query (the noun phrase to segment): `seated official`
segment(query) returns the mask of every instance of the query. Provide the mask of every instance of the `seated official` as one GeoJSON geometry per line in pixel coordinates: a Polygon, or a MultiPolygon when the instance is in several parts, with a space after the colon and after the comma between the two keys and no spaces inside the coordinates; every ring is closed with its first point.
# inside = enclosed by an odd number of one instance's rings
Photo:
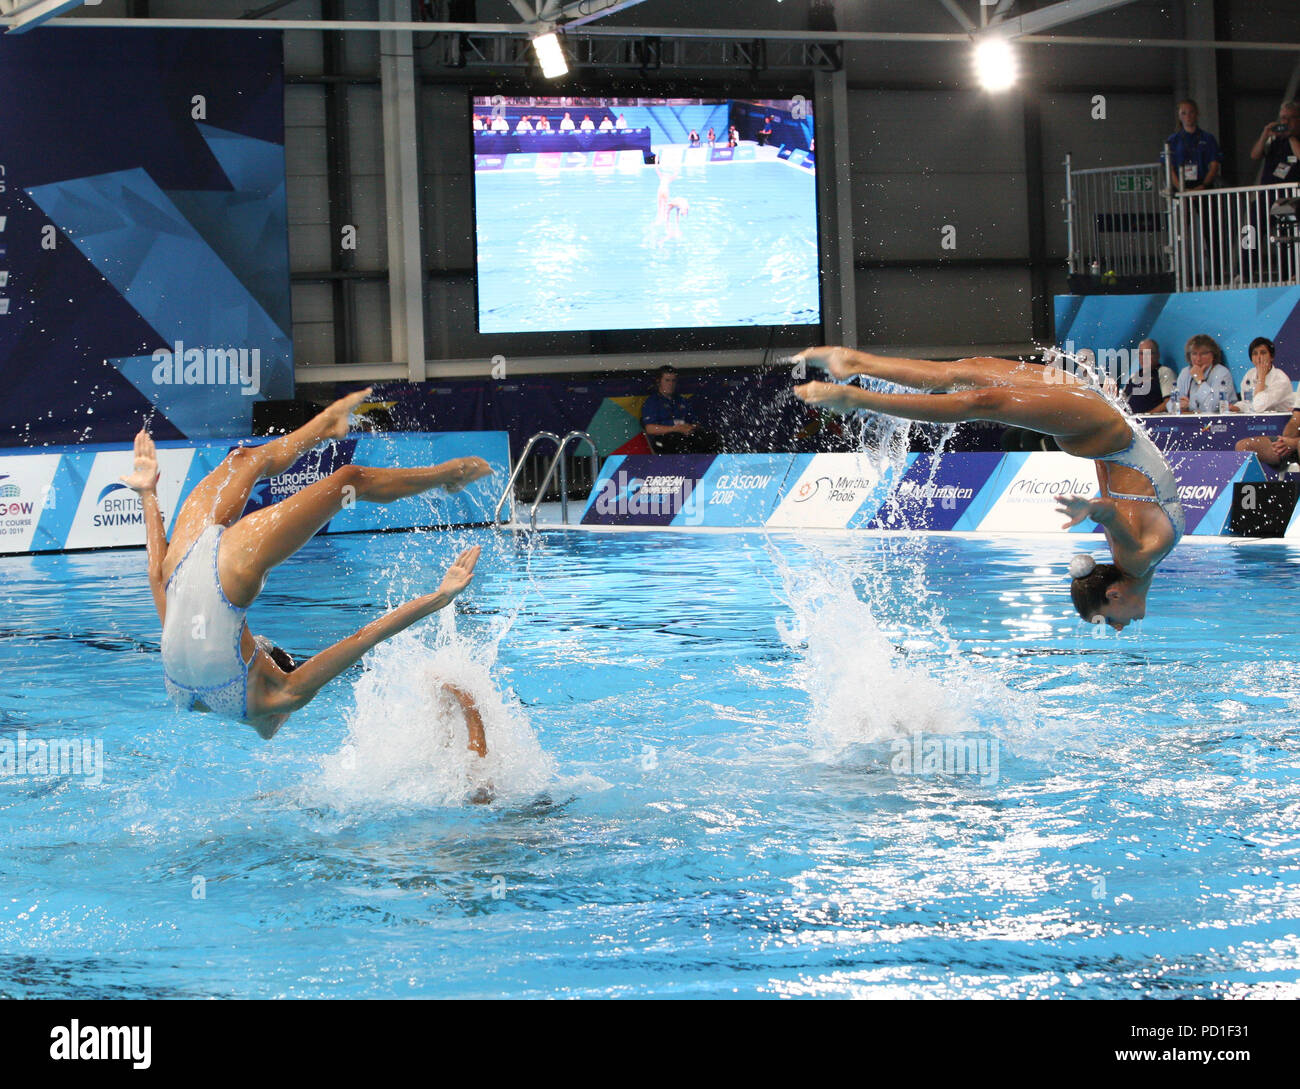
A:
{"type": "Polygon", "coordinates": [[[603,132],[607,132],[614,131],[615,126],[611,119],[607,115],[600,123],[598,127],[598,131],[603,132]]]}
{"type": "Polygon", "coordinates": [[[1150,414],[1164,411],[1167,399],[1175,390],[1177,377],[1173,369],[1160,363],[1160,350],[1157,342],[1149,338],[1140,342],[1137,352],[1137,365],[1132,372],[1122,392],[1123,397],[1134,414],[1150,414]]]}
{"type": "Polygon", "coordinates": [[[1281,436],[1275,438],[1255,437],[1240,440],[1235,447],[1236,451],[1256,454],[1261,462],[1274,468],[1283,469],[1293,465],[1300,466],[1300,455],[1296,452],[1300,444],[1300,409],[1294,409],[1281,436]]]}
{"type": "Polygon", "coordinates": [[[678,371],[669,364],[657,370],[656,391],[648,397],[642,409],[641,422],[651,449],[658,454],[699,453],[717,453],[721,448],[720,438],[714,433],[699,427],[692,407],[685,398],[677,394],[678,371]]]}
{"type": "Polygon", "coordinates": [[[1231,406],[1232,411],[1249,413],[1281,412],[1295,408],[1295,396],[1290,377],[1274,365],[1275,349],[1272,341],[1264,337],[1256,337],[1250,344],[1250,355],[1254,368],[1243,377],[1241,385],[1241,401],[1231,406]]]}
{"type": "Polygon", "coordinates": [[[1224,362],[1221,348],[1212,337],[1198,333],[1188,340],[1185,350],[1188,366],[1180,372],[1174,395],[1177,399],[1181,412],[1202,413],[1216,413],[1221,402],[1230,407],[1238,398],[1231,372],[1224,362]]]}

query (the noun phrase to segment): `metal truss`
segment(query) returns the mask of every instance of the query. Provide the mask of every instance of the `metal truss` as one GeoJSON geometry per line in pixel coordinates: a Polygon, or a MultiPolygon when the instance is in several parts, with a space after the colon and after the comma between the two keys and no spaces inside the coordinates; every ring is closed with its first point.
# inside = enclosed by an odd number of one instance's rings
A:
{"type": "MultiPolygon", "coordinates": [[[[655,36],[586,36],[570,31],[562,39],[572,66],[615,70],[658,71],[736,70],[749,73],[816,70],[835,71],[842,67],[842,50],[838,43],[732,38],[663,38],[655,36]]],[[[528,38],[467,33],[443,35],[423,54],[439,66],[451,68],[525,70],[535,67],[536,59],[528,38]]]]}

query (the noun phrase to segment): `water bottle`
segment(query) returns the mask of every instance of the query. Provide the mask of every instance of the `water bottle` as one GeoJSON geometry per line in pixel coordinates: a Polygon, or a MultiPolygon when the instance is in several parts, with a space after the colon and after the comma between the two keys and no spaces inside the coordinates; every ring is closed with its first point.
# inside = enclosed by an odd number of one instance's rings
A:
{"type": "Polygon", "coordinates": [[[1167,402],[1167,413],[1171,415],[1179,415],[1181,412],[1181,402],[1179,393],[1176,389],[1167,402]]]}

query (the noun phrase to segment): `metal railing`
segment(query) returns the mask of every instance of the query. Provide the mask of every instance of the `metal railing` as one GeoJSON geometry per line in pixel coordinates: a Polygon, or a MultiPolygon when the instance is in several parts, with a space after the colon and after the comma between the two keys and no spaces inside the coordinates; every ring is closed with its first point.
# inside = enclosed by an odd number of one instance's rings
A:
{"type": "MultiPolygon", "coordinates": [[[[1123,166],[1075,170],[1067,154],[1065,201],[1070,274],[1092,276],[1097,287],[1115,285],[1122,279],[1168,278],[1176,291],[1218,290],[1278,286],[1300,282],[1300,237],[1294,213],[1277,210],[1278,202],[1298,197],[1300,185],[1289,183],[1183,192],[1173,190],[1164,161],[1123,166]]],[[[1135,290],[1163,290],[1148,284],[1135,290]]]]}
{"type": "Polygon", "coordinates": [[[1073,169],[1071,155],[1066,156],[1066,199],[1069,263],[1070,273],[1123,277],[1154,276],[1173,272],[1172,206],[1163,166],[1160,162],[1080,170],[1073,169]]]}
{"type": "Polygon", "coordinates": [[[564,459],[565,449],[573,439],[587,443],[591,451],[590,457],[593,483],[598,469],[598,452],[594,441],[587,432],[574,430],[568,433],[560,443],[555,455],[530,510],[530,528],[535,530],[538,510],[558,467],[560,472],[560,487],[562,523],[568,525],[568,494],[567,465],[564,459]]]}
{"type": "Polygon", "coordinates": [[[1177,290],[1184,291],[1266,287],[1298,282],[1300,247],[1293,232],[1271,214],[1276,203],[1300,195],[1300,186],[1293,182],[1269,185],[1205,190],[1178,194],[1175,213],[1177,290]]]}
{"type": "MultiPolygon", "coordinates": [[[[493,517],[493,525],[501,525],[500,515],[503,505],[509,500],[513,501],[514,488],[517,480],[527,464],[529,455],[538,442],[545,439],[549,439],[555,443],[558,452],[561,442],[560,437],[554,433],[542,431],[536,434],[529,439],[512,471],[501,497],[495,507],[493,517]]],[[[510,521],[513,521],[513,502],[510,521]]]]}
{"type": "MultiPolygon", "coordinates": [[[[529,457],[537,443],[547,439],[555,444],[555,452],[537,489],[529,513],[529,527],[535,531],[538,511],[558,471],[562,523],[568,525],[569,480],[566,454],[571,442],[576,446],[585,442],[589,447],[589,476],[593,485],[599,470],[599,454],[593,439],[587,432],[574,430],[562,438],[552,432],[539,432],[530,438],[513,469],[505,488],[494,510],[493,525],[501,525],[501,510],[508,500],[513,500],[516,483],[530,464],[529,457]]],[[[509,521],[514,522],[513,505],[509,521]]]]}

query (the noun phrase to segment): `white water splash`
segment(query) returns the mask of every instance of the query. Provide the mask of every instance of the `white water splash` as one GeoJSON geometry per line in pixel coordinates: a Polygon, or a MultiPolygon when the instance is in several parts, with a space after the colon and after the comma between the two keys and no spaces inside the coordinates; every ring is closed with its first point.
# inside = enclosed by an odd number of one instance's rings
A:
{"type": "Polygon", "coordinates": [[[857,564],[842,562],[833,570],[824,562],[794,566],[775,553],[772,561],[782,580],[781,598],[791,611],[791,622],[776,621],[784,643],[801,657],[794,671],[794,681],[810,695],[812,707],[807,729],[819,758],[833,760],[844,757],[852,747],[908,737],[915,731],[948,735],[978,731],[1004,733],[1007,727],[1026,727],[1033,712],[1032,698],[1009,689],[991,664],[967,659],[945,630],[939,609],[920,610],[923,574],[913,563],[916,557],[903,554],[903,563],[890,562],[886,553],[873,558],[874,570],[854,570],[857,564]]]}
{"type": "Polygon", "coordinates": [[[530,802],[556,781],[555,761],[543,750],[520,702],[510,691],[502,691],[492,675],[499,643],[513,618],[503,621],[482,641],[458,633],[452,612],[443,612],[435,634],[410,630],[378,646],[367,659],[368,670],[354,685],[356,704],[344,746],[322,760],[319,776],[308,788],[315,802],[338,809],[459,806],[471,803],[482,791],[500,803],[530,802]],[[472,696],[483,722],[488,752],[484,758],[469,750],[466,718],[458,703],[441,687],[449,683],[472,696]]]}

